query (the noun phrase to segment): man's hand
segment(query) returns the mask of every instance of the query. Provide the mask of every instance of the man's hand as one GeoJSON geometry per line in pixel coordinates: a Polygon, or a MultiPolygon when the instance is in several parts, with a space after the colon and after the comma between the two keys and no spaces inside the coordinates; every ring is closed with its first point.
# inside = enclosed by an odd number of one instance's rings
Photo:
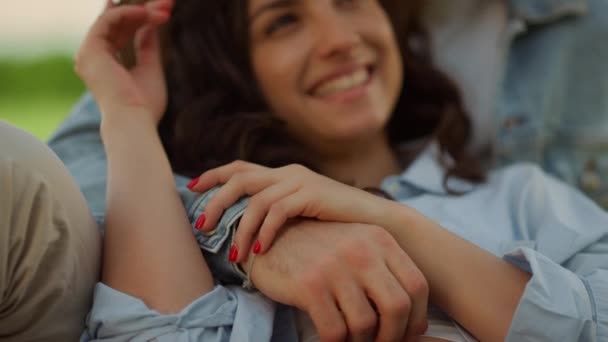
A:
{"type": "MultiPolygon", "coordinates": [[[[425,278],[408,256],[384,229],[371,225],[310,221],[289,221],[287,229],[282,230],[275,244],[266,254],[257,256],[251,276],[256,287],[271,299],[284,304],[294,306],[306,312],[314,322],[322,341],[342,341],[348,338],[367,341],[375,337],[375,341],[399,341],[412,339],[426,331],[427,323],[426,318],[429,289],[425,278]]],[[[247,259],[242,265],[247,265],[247,259]]]]}

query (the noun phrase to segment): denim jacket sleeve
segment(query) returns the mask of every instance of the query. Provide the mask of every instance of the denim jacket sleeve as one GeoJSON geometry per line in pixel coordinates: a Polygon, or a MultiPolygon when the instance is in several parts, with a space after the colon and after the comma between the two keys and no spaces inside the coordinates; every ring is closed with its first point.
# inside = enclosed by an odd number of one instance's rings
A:
{"type": "Polygon", "coordinates": [[[531,161],[543,166],[545,170],[572,185],[578,187],[602,206],[608,210],[608,95],[608,70],[605,66],[608,55],[608,46],[605,42],[608,35],[608,2],[603,0],[511,0],[513,37],[497,103],[497,161],[500,166],[519,161],[531,161]]]}
{"type": "MultiPolygon", "coordinates": [[[[49,145],[64,163],[80,187],[92,213],[102,233],[104,229],[105,202],[107,173],[107,160],[99,131],[101,120],[100,112],[91,94],[86,94],[77,104],[69,116],[52,136],[49,141],[49,145]]],[[[229,245],[226,241],[232,238],[232,233],[239,216],[243,212],[246,202],[242,201],[226,211],[214,234],[205,235],[195,230],[196,237],[205,254],[208,263],[216,280],[235,284],[243,281],[244,275],[228,261],[229,245]]],[[[190,179],[176,174],[175,179],[177,187],[191,222],[195,221],[209,199],[211,194],[192,194],[186,186],[190,179]]]]}

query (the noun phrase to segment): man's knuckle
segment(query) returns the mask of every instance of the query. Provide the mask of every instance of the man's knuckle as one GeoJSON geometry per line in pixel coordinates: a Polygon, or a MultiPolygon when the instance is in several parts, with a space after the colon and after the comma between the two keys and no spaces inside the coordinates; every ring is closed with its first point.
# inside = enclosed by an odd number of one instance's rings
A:
{"type": "Polygon", "coordinates": [[[389,315],[396,316],[407,315],[411,311],[412,305],[410,298],[407,295],[403,294],[401,295],[393,295],[389,302],[385,303],[384,308],[385,313],[389,315]]]}
{"type": "Polygon", "coordinates": [[[407,289],[410,294],[415,297],[421,298],[422,297],[428,297],[429,291],[430,291],[429,286],[427,281],[422,274],[413,277],[408,280],[407,289]]]}
{"type": "Polygon", "coordinates": [[[375,329],[377,322],[377,315],[371,311],[367,313],[359,313],[352,321],[352,325],[348,325],[352,333],[358,334],[362,334],[367,333],[375,329]]]}

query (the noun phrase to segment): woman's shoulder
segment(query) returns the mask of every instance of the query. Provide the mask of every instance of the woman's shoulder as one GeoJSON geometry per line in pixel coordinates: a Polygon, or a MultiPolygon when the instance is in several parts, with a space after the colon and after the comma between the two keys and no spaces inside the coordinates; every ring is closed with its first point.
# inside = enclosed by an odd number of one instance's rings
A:
{"type": "Polygon", "coordinates": [[[532,186],[540,188],[555,186],[551,183],[559,182],[556,178],[550,175],[542,169],[539,165],[528,162],[519,162],[491,171],[488,176],[487,185],[494,187],[506,187],[505,190],[514,191],[519,191],[528,186],[532,186]]]}

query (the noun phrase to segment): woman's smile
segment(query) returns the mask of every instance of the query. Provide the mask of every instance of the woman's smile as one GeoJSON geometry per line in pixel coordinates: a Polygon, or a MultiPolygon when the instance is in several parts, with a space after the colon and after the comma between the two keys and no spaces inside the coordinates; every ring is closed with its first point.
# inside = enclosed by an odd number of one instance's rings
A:
{"type": "Polygon", "coordinates": [[[349,102],[357,100],[364,96],[368,93],[368,89],[373,81],[373,67],[366,65],[360,65],[355,67],[345,68],[341,71],[336,72],[317,83],[311,90],[309,94],[317,99],[334,103],[349,102]]]}
{"type": "Polygon", "coordinates": [[[367,139],[384,139],[384,129],[391,116],[400,92],[403,75],[399,49],[389,20],[378,1],[360,1],[344,2],[323,0],[278,3],[264,0],[251,0],[250,5],[251,31],[251,53],[253,70],[260,88],[273,115],[286,123],[287,129],[302,142],[318,152],[338,149],[357,150],[356,145],[372,143],[367,139]]]}

